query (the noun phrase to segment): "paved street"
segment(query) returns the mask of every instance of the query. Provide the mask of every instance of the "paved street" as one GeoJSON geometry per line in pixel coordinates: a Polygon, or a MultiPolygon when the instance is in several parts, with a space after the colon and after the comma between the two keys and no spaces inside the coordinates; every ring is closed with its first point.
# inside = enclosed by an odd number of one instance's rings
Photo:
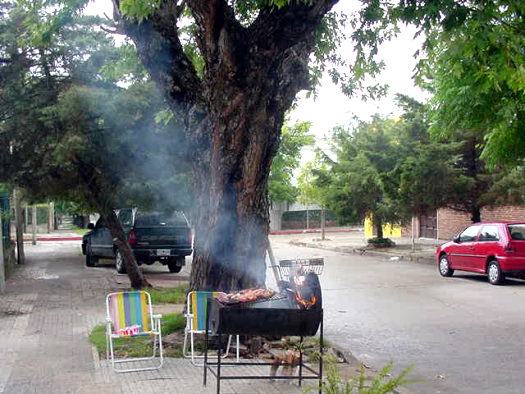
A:
{"type": "Polygon", "coordinates": [[[483,276],[457,273],[451,278],[441,278],[434,265],[388,260],[383,258],[344,254],[323,250],[291,246],[287,243],[291,237],[273,236],[272,242],[277,258],[325,256],[325,268],[322,281],[326,328],[328,338],[370,366],[378,368],[393,360],[398,371],[409,365],[414,364],[413,376],[425,379],[425,383],[409,386],[410,391],[418,393],[523,393],[525,384],[525,318],[523,302],[525,287],[525,281],[511,281],[505,286],[490,286],[483,276]]]}
{"type": "MultiPolygon", "coordinates": [[[[397,372],[411,364],[415,365],[412,375],[426,381],[409,387],[409,393],[522,393],[525,382],[525,335],[522,299],[525,294],[525,281],[512,281],[504,287],[490,286],[482,276],[458,274],[448,279],[441,278],[433,265],[412,263],[401,260],[391,261],[383,257],[368,257],[289,245],[290,236],[272,236],[272,243],[277,259],[300,257],[325,257],[325,267],[322,278],[326,333],[329,340],[375,369],[394,361],[397,372]]],[[[185,360],[171,359],[161,371],[117,376],[95,357],[86,336],[90,327],[104,320],[103,295],[109,291],[129,286],[126,276],[117,275],[110,262],[90,269],[84,267],[78,243],[41,243],[35,247],[27,245],[28,265],[17,270],[8,282],[8,292],[0,298],[0,393],[104,393],[167,392],[188,393],[202,389],[199,370],[189,366],[185,360]]],[[[251,393],[299,392],[296,387],[286,383],[235,382],[224,385],[224,392],[251,393]]],[[[179,274],[169,274],[164,266],[155,265],[144,269],[149,278],[159,284],[175,285],[187,277],[189,266],[179,274]]],[[[204,392],[213,392],[215,385],[211,384],[204,392]]],[[[273,279],[268,270],[269,283],[273,279]]]]}

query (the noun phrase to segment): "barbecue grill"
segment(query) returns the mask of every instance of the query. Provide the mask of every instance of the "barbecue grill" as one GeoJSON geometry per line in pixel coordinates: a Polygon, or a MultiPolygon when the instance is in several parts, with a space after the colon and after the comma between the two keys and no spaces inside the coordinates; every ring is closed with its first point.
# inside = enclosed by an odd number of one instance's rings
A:
{"type": "MultiPolygon", "coordinates": [[[[208,369],[217,379],[217,393],[220,393],[220,381],[226,379],[298,379],[301,386],[302,379],[318,379],[321,385],[322,373],[323,331],[323,315],[321,289],[318,277],[315,273],[311,272],[304,276],[304,283],[298,285],[293,282],[284,282],[283,290],[277,295],[269,299],[229,305],[222,303],[216,299],[208,299],[205,344],[204,377],[203,381],[205,386],[208,369]],[[249,365],[253,367],[254,363],[243,363],[221,362],[220,356],[221,350],[221,339],[223,335],[283,336],[300,336],[299,357],[299,363],[291,364],[280,364],[297,366],[299,370],[299,376],[221,376],[221,366],[249,365]],[[320,327],[319,355],[319,370],[316,371],[309,366],[303,364],[303,336],[314,336],[320,327]],[[217,362],[208,362],[208,333],[218,335],[219,341],[217,362]],[[297,301],[298,295],[307,296],[313,303],[302,303],[297,301]],[[309,375],[303,375],[303,369],[308,371],[309,375]]],[[[272,363],[258,363],[255,365],[272,365],[272,363]]]]}

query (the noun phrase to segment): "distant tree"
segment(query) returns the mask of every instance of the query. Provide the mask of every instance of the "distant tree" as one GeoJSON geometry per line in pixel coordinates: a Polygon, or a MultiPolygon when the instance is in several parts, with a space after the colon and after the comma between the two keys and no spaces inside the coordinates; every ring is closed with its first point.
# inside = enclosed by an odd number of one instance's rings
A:
{"type": "Polygon", "coordinates": [[[422,86],[429,88],[433,95],[431,102],[432,133],[449,136],[463,130],[477,133],[477,140],[484,140],[482,155],[489,165],[502,164],[520,166],[525,156],[525,83],[523,65],[525,61],[525,8],[522,0],[502,0],[483,2],[466,2],[439,0],[430,2],[410,0],[391,6],[390,13],[395,19],[416,24],[427,36],[423,51],[423,55],[418,67],[418,78],[422,86]]]}
{"type": "Polygon", "coordinates": [[[271,201],[284,201],[293,202],[297,197],[297,188],[292,184],[293,175],[293,171],[299,166],[301,157],[301,151],[303,147],[313,145],[314,141],[314,137],[309,134],[310,122],[299,122],[291,126],[284,126],[281,135],[281,141],[276,155],[272,162],[268,184],[268,190],[271,201]]]}
{"type": "MultiPolygon", "coordinates": [[[[153,83],[136,82],[125,90],[116,86],[114,76],[101,73],[106,63],[119,60],[121,55],[107,35],[94,27],[92,18],[64,18],[69,23],[57,25],[50,35],[36,35],[37,39],[23,40],[18,37],[31,37],[29,25],[22,22],[38,15],[38,8],[32,9],[10,6],[1,19],[0,46],[5,57],[0,64],[2,74],[0,94],[4,104],[0,116],[0,179],[23,187],[31,198],[69,200],[88,210],[95,211],[104,216],[126,265],[133,287],[141,287],[147,284],[138,267],[114,211],[118,207],[129,204],[156,207],[162,202],[162,208],[180,208],[189,197],[183,198],[186,183],[183,165],[178,173],[172,168],[180,151],[187,151],[178,139],[174,119],[161,123],[154,121],[158,111],[166,108],[153,83]],[[171,187],[176,191],[167,193],[166,189],[171,187]]],[[[123,67],[124,72],[131,69],[123,67]]]]}

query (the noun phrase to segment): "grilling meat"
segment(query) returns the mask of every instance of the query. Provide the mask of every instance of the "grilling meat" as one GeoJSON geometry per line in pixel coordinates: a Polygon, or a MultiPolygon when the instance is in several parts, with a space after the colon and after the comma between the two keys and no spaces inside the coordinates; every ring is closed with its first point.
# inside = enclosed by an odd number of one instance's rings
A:
{"type": "Polygon", "coordinates": [[[257,289],[247,289],[232,293],[221,293],[218,297],[218,301],[224,304],[230,304],[248,302],[265,299],[271,298],[275,293],[273,290],[269,289],[255,288],[257,289]]]}

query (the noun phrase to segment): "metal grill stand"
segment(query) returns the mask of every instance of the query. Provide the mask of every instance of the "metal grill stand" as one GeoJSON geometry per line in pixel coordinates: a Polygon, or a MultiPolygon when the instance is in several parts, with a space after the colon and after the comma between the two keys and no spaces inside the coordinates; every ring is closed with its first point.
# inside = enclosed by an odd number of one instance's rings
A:
{"type": "MultiPolygon", "coordinates": [[[[297,379],[300,387],[303,379],[317,379],[319,386],[319,394],[321,394],[323,366],[323,309],[315,311],[320,314],[320,324],[319,328],[320,332],[319,351],[319,370],[317,371],[303,363],[303,342],[304,336],[300,334],[299,359],[299,363],[281,363],[280,366],[289,366],[298,367],[298,376],[244,375],[231,375],[225,376],[221,375],[221,366],[271,366],[275,364],[267,362],[258,362],[254,363],[246,362],[221,362],[222,343],[222,336],[236,334],[243,335],[257,335],[252,331],[247,333],[243,333],[238,330],[230,330],[233,332],[228,332],[219,328],[216,333],[218,337],[218,343],[217,362],[208,362],[209,333],[210,325],[210,304],[217,301],[212,299],[208,299],[206,321],[205,346],[203,380],[203,385],[207,385],[207,371],[216,377],[217,394],[220,394],[220,384],[221,380],[258,379],[278,379],[283,380],[288,379],[297,379]],[[311,373],[303,377],[303,369],[311,373]]],[[[302,311],[306,313],[311,311],[302,311]]]]}

